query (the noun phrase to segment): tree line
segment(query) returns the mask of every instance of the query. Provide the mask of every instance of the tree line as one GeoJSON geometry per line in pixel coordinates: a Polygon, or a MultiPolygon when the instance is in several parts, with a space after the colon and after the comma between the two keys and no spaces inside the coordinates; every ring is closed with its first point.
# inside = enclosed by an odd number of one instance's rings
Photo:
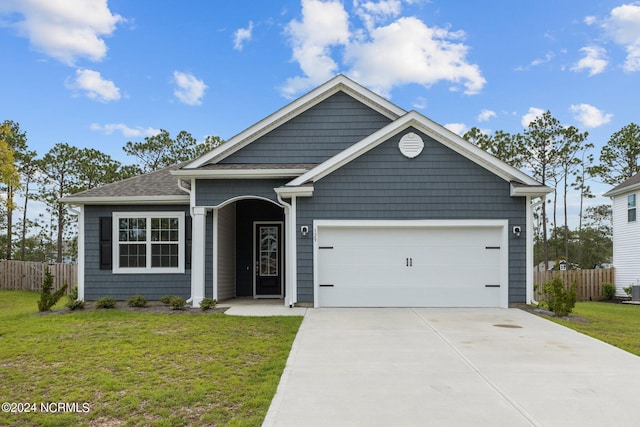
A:
{"type": "Polygon", "coordinates": [[[204,142],[198,142],[189,132],[181,131],[173,139],[168,131],[162,130],[156,135],[145,137],[143,141],[130,141],[122,148],[126,154],[136,159],[135,164],[123,164],[95,148],[80,148],[64,143],[58,143],[41,156],[29,149],[26,132],[21,130],[19,123],[6,119],[0,126],[0,194],[4,195],[0,208],[0,230],[6,230],[0,236],[0,259],[8,259],[61,262],[65,259],[75,259],[77,248],[77,228],[72,218],[69,206],[59,202],[61,198],[69,195],[196,158],[224,142],[218,136],[207,136],[204,142]],[[42,214],[36,219],[29,215],[29,202],[36,200],[45,204],[48,218],[42,214]],[[20,207],[16,202],[19,195],[20,207]]]}
{"type": "Polygon", "coordinates": [[[523,133],[513,134],[497,130],[493,135],[487,135],[477,128],[472,128],[462,137],[516,168],[528,170],[538,181],[554,190],[535,210],[534,262],[543,263],[544,269],[557,260],[564,259],[576,268],[590,268],[611,262],[612,253],[612,216],[610,204],[585,208],[585,200],[595,197],[588,182],[597,181],[616,186],[640,171],[640,127],[634,123],[630,123],[612,135],[599,153],[599,163],[595,163],[594,144],[588,141],[588,132],[582,132],[574,126],[564,126],[547,111],[530,123],[523,133]],[[567,200],[571,190],[579,194],[579,222],[576,229],[571,230],[568,224],[567,200]],[[562,199],[562,212],[558,212],[559,197],[562,199]],[[562,223],[558,219],[558,214],[562,214],[562,223]]]}
{"type": "MultiPolygon", "coordinates": [[[[0,126],[0,193],[5,195],[0,211],[0,228],[7,231],[0,236],[0,258],[8,259],[62,261],[66,253],[75,256],[75,226],[72,222],[68,206],[59,202],[61,197],[196,158],[225,142],[216,136],[208,136],[201,144],[187,132],[182,131],[173,138],[165,129],[140,141],[128,141],[122,149],[127,155],[136,159],[136,163],[125,165],[94,148],[79,148],[60,142],[41,157],[28,148],[27,136],[17,123],[6,119],[0,126]],[[29,219],[28,205],[33,199],[45,203],[49,218],[29,219]],[[22,201],[21,207],[15,204],[17,194],[22,201]]],[[[588,141],[588,132],[582,132],[574,126],[564,126],[548,111],[530,123],[522,133],[513,134],[499,130],[490,135],[472,127],[463,137],[484,150],[518,169],[528,170],[539,182],[555,190],[535,210],[535,264],[564,259],[576,267],[587,268],[610,262],[612,251],[611,207],[607,205],[585,207],[585,200],[595,197],[588,183],[596,180],[611,185],[618,184],[640,171],[640,127],[632,123],[615,132],[601,150],[596,164],[593,144],[588,141]],[[572,230],[568,224],[567,200],[570,192],[577,192],[580,200],[578,227],[572,230]],[[559,199],[564,209],[559,212],[559,199]]]]}

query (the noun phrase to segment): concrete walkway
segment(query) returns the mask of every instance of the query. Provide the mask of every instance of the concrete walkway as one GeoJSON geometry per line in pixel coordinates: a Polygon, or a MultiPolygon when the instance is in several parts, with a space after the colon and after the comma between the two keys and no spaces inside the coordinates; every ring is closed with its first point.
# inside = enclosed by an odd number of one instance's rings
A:
{"type": "Polygon", "coordinates": [[[286,307],[282,299],[264,299],[242,298],[235,298],[220,302],[216,308],[227,308],[224,314],[235,316],[304,316],[307,310],[305,307],[286,307]]]}
{"type": "Polygon", "coordinates": [[[277,391],[263,426],[562,426],[639,426],[640,420],[637,405],[640,398],[640,358],[619,349],[518,309],[309,309],[298,333],[277,391]]]}

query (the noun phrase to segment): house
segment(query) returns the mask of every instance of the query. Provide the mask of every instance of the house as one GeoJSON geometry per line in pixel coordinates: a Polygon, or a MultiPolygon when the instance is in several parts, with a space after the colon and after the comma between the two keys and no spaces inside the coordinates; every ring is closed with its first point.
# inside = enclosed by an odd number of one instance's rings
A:
{"type": "Polygon", "coordinates": [[[622,288],[632,285],[640,285],[640,247],[638,243],[640,236],[640,226],[637,213],[637,204],[640,200],[638,196],[640,192],[640,173],[631,177],[603,195],[612,198],[613,228],[613,265],[615,269],[615,284],[618,295],[626,295],[622,288]]]}
{"type": "Polygon", "coordinates": [[[205,296],[221,300],[234,297],[281,298],[286,306],[305,304],[316,306],[413,306],[506,307],[511,303],[531,301],[533,293],[533,229],[532,200],[551,191],[529,176],[490,155],[417,112],[406,111],[341,74],[260,121],[202,157],[186,163],[67,197],[63,200],[79,208],[79,296],[90,301],[108,295],[120,300],[139,293],[152,300],[168,294],[185,296],[196,307],[205,296]]]}

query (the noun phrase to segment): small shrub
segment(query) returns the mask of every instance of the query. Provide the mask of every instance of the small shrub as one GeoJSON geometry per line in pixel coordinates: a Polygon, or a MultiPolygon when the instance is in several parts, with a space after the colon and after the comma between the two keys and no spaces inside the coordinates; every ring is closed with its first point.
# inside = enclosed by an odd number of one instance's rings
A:
{"type": "Polygon", "coordinates": [[[183,310],[186,304],[186,302],[184,298],[177,296],[173,296],[170,301],[169,305],[172,310],[183,310]]]}
{"type": "Polygon", "coordinates": [[[77,285],[74,285],[71,289],[68,295],[69,299],[72,301],[78,300],[78,289],[77,285]]]}
{"type": "Polygon", "coordinates": [[[169,305],[172,299],[173,298],[177,297],[173,295],[166,295],[161,298],[160,297],[160,302],[164,304],[169,305]]]}
{"type": "Polygon", "coordinates": [[[216,299],[208,298],[204,298],[200,303],[200,307],[202,311],[210,310],[211,309],[215,308],[217,301],[216,299]]]}
{"type": "Polygon", "coordinates": [[[76,299],[74,300],[69,300],[71,301],[67,302],[66,307],[73,311],[73,310],[85,308],[84,307],[85,302],[81,300],[76,299]]]}
{"type": "Polygon", "coordinates": [[[135,295],[130,297],[127,301],[128,306],[133,307],[145,307],[147,303],[147,301],[145,297],[141,295],[135,295]]]}
{"type": "Polygon", "coordinates": [[[115,306],[115,300],[111,297],[103,297],[96,301],[95,306],[97,308],[103,308],[107,309],[116,307],[115,306]]]}
{"type": "Polygon", "coordinates": [[[572,284],[569,290],[566,290],[562,278],[556,277],[543,285],[543,289],[546,295],[549,309],[554,312],[555,317],[562,317],[568,315],[572,311],[575,306],[577,295],[576,287],[575,283],[572,284]]]}
{"type": "Polygon", "coordinates": [[[627,295],[629,297],[633,296],[632,295],[632,291],[633,285],[630,284],[629,286],[623,288],[623,290],[627,295]]]}
{"type": "Polygon", "coordinates": [[[615,296],[616,290],[615,286],[612,283],[606,282],[602,284],[602,290],[604,298],[604,299],[608,300],[612,300],[615,296]]]}
{"type": "Polygon", "coordinates": [[[53,286],[54,279],[47,265],[45,269],[45,274],[40,294],[40,298],[38,302],[38,308],[40,312],[49,311],[60,299],[64,294],[67,288],[67,284],[66,283],[59,289],[55,292],[51,293],[53,286]]]}

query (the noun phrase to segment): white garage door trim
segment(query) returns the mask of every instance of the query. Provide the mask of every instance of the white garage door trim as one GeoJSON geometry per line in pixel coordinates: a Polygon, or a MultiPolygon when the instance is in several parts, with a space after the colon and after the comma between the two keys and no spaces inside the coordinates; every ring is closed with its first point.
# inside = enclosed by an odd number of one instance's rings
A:
{"type": "Polygon", "coordinates": [[[314,306],[319,308],[319,292],[320,288],[319,277],[319,243],[318,236],[325,229],[343,228],[347,229],[360,228],[403,228],[426,229],[449,228],[462,229],[466,228],[499,229],[500,235],[500,270],[499,307],[508,308],[509,276],[509,247],[508,220],[314,220],[313,266],[314,296],[314,306]]]}

